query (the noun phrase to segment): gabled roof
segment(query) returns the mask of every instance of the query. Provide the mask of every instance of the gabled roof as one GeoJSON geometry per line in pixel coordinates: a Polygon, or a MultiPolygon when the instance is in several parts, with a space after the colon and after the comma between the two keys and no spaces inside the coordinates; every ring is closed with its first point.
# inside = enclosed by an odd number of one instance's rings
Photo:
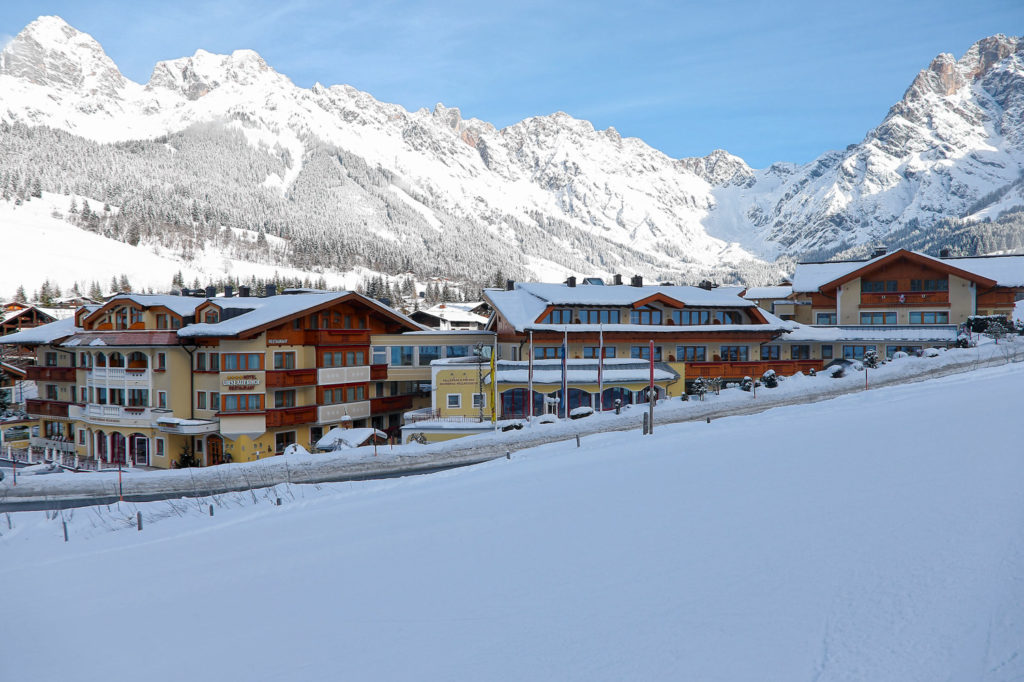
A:
{"type": "Polygon", "coordinates": [[[216,323],[195,323],[182,328],[177,333],[181,338],[200,337],[233,337],[245,334],[255,333],[298,316],[314,312],[346,300],[356,300],[412,330],[425,330],[426,328],[400,313],[376,301],[355,292],[342,291],[339,292],[287,294],[265,297],[238,297],[209,299],[209,303],[215,305],[226,313],[230,311],[237,314],[216,323]]]}
{"type": "Polygon", "coordinates": [[[793,285],[786,285],[783,286],[749,287],[742,295],[744,299],[751,300],[776,299],[785,299],[793,293],[793,285]]]}
{"type": "Polygon", "coordinates": [[[8,335],[0,336],[0,344],[27,345],[25,346],[50,344],[72,335],[82,329],[75,327],[73,316],[35,327],[22,330],[8,335]]]}
{"type": "Polygon", "coordinates": [[[972,281],[982,287],[1007,286],[1011,287],[1024,286],[1024,256],[987,256],[956,258],[938,258],[905,249],[897,250],[871,259],[859,261],[842,261],[818,263],[798,263],[793,280],[793,292],[808,293],[830,289],[871,272],[874,268],[902,258],[972,281]]]}

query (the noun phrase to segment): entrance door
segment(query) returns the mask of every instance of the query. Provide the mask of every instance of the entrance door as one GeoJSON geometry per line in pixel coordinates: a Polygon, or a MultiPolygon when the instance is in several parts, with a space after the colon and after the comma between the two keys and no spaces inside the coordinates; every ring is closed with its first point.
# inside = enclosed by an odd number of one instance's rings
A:
{"type": "Polygon", "coordinates": [[[223,446],[221,437],[216,435],[212,435],[207,438],[207,449],[208,465],[212,466],[224,463],[223,462],[223,446]]]}
{"type": "Polygon", "coordinates": [[[132,452],[134,456],[136,465],[148,466],[149,462],[148,447],[148,438],[141,435],[136,435],[132,437],[132,452]]]}
{"type": "Polygon", "coordinates": [[[117,432],[111,433],[111,458],[113,463],[126,464],[126,448],[127,442],[125,437],[121,434],[117,432]]]}

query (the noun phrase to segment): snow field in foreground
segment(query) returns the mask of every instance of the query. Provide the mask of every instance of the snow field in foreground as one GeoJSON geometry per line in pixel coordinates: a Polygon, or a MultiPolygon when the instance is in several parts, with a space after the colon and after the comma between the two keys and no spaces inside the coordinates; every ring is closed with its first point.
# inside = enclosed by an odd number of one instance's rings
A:
{"type": "Polygon", "coordinates": [[[1,604],[6,621],[0,679],[108,679],[113,671],[154,680],[368,679],[1009,680],[1024,675],[1024,582],[1024,460],[1019,445],[1023,365],[1010,365],[740,417],[662,426],[651,437],[620,431],[534,448],[482,465],[410,479],[288,487],[219,497],[213,519],[195,501],[160,502],[68,512],[70,541],[64,544],[60,520],[35,511],[0,517],[0,581],[10,586],[1,604]],[[147,518],[141,534],[129,525],[137,509],[147,518]]]}

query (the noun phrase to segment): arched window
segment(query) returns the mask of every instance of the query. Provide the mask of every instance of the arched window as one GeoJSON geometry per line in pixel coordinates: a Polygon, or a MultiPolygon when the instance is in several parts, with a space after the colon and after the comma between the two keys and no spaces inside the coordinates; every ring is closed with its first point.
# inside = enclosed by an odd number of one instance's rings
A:
{"type": "Polygon", "coordinates": [[[125,367],[125,361],[124,357],[121,353],[117,352],[112,352],[109,358],[109,367],[125,367]]]}
{"type": "Polygon", "coordinates": [[[100,367],[107,367],[107,360],[105,354],[101,352],[95,354],[95,366],[100,367]]]}
{"type": "MultiPolygon", "coordinates": [[[[592,397],[590,393],[576,388],[568,388],[568,412],[578,407],[592,405],[592,397]]],[[[560,389],[553,395],[561,401],[561,391],[560,389]]]]}
{"type": "MultiPolygon", "coordinates": [[[[525,418],[529,416],[529,390],[525,388],[517,388],[501,392],[501,418],[525,418]]],[[[533,391],[533,416],[539,416],[544,414],[544,394],[533,391]]]]}
{"type": "Polygon", "coordinates": [[[633,392],[627,389],[620,387],[612,387],[604,390],[602,394],[602,405],[604,410],[611,410],[615,408],[614,403],[616,399],[621,400],[621,406],[633,403],[633,392]]]}
{"type": "Polygon", "coordinates": [[[148,359],[146,355],[138,351],[134,351],[128,355],[127,364],[128,368],[140,368],[145,369],[148,365],[148,359]]]}

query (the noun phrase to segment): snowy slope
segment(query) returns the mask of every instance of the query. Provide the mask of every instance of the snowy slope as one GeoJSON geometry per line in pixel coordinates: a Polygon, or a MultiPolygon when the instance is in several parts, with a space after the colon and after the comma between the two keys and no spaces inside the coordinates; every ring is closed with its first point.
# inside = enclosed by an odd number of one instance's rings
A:
{"type": "MultiPolygon", "coordinates": [[[[34,199],[18,206],[11,202],[0,201],[0,244],[6,257],[0,267],[0,300],[10,299],[21,285],[30,296],[46,279],[68,290],[77,282],[84,293],[95,279],[106,292],[111,277],[126,273],[135,291],[142,291],[151,287],[157,291],[169,290],[173,276],[181,270],[187,283],[197,278],[204,284],[227,276],[269,278],[277,274],[290,277],[305,277],[309,274],[298,269],[229,258],[212,247],[196,254],[196,259],[185,262],[178,255],[145,243],[135,246],[82,229],[68,223],[63,216],[72,197],[44,193],[42,198],[34,199]]],[[[354,288],[359,283],[360,271],[348,274],[328,273],[325,277],[331,286],[354,288]]],[[[240,238],[256,239],[254,235],[239,230],[234,233],[240,238]]]]}
{"type": "Polygon", "coordinates": [[[1012,365],[751,416],[660,427],[652,437],[616,432],[525,451],[507,460],[412,479],[280,488],[267,494],[222,496],[212,519],[203,505],[183,500],[65,513],[71,541],[64,544],[60,522],[37,512],[12,514],[11,526],[0,522],[0,579],[23,588],[9,590],[3,605],[18,625],[6,629],[0,679],[108,680],[112,667],[151,680],[406,679],[567,680],[675,679],[742,680],[1008,681],[1024,675],[1024,586],[1018,578],[1024,567],[1024,464],[1013,447],[979,447],[978,433],[1004,432],[1017,416],[1024,366],[1012,365]],[[100,636],[125,630],[142,635],[113,651],[100,636]],[[167,645],[172,633],[187,633],[187,646],[167,645]],[[136,508],[147,520],[141,534],[133,528],[136,508]],[[871,441],[846,435],[870,425],[871,441]],[[913,412],[913,429],[893,414],[913,412]]]}

